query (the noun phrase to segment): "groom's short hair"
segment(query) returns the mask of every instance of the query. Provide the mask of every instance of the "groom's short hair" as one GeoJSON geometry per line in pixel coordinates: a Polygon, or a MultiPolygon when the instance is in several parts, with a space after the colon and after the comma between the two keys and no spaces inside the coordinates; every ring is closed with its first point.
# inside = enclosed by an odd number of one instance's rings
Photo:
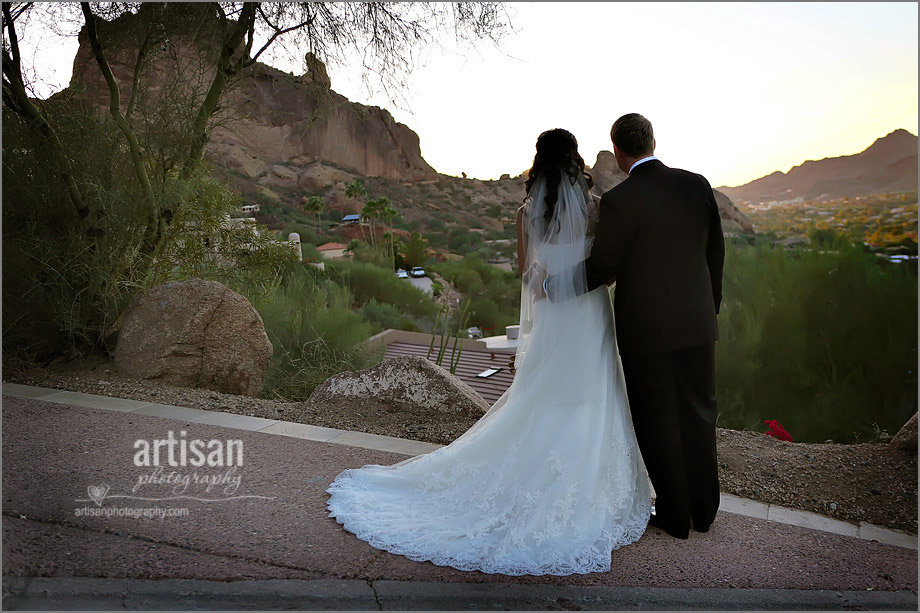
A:
{"type": "Polygon", "coordinates": [[[616,120],[611,129],[611,141],[625,154],[632,158],[637,158],[652,154],[654,150],[654,135],[652,126],[648,119],[637,113],[629,113],[616,120]]]}

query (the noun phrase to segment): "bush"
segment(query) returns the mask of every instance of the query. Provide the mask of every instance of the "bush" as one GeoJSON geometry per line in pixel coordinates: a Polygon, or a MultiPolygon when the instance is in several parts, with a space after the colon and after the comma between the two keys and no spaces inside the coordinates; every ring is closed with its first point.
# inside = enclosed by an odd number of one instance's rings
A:
{"type": "Polygon", "coordinates": [[[500,330],[519,321],[520,313],[520,280],[512,273],[504,271],[475,256],[467,256],[462,261],[452,262],[439,262],[432,267],[435,272],[452,283],[464,296],[472,300],[469,325],[487,329],[500,330]]]}
{"type": "Polygon", "coordinates": [[[267,292],[245,288],[241,291],[253,304],[262,317],[269,338],[274,348],[266,378],[263,397],[296,401],[306,400],[315,388],[331,376],[346,371],[360,370],[370,366],[371,360],[362,343],[375,332],[373,325],[362,320],[362,316],[351,309],[352,297],[347,289],[320,277],[318,271],[309,266],[297,265],[288,269],[281,283],[267,292]]]}
{"type": "Polygon", "coordinates": [[[327,262],[327,270],[331,279],[351,290],[358,308],[373,299],[379,304],[391,305],[404,315],[421,319],[432,319],[438,310],[428,295],[405,281],[397,278],[393,271],[370,263],[340,260],[327,262]]]}
{"type": "Polygon", "coordinates": [[[762,430],[765,419],[778,419],[797,441],[820,441],[831,439],[840,442],[871,439],[877,428],[895,433],[917,409],[917,276],[909,269],[881,262],[858,247],[838,245],[838,252],[791,251],[760,244],[750,247],[728,246],[726,257],[723,306],[719,319],[721,338],[717,345],[717,389],[722,427],[762,430]]]}
{"type": "Polygon", "coordinates": [[[375,299],[372,298],[361,306],[358,312],[363,320],[375,326],[378,332],[387,329],[395,329],[413,331],[418,331],[418,327],[401,311],[396,307],[390,304],[380,303],[375,299]]]}
{"type": "Polygon", "coordinates": [[[240,203],[238,195],[206,178],[181,181],[168,174],[155,187],[153,202],[144,199],[126,156],[121,136],[111,123],[101,123],[78,107],[61,114],[57,129],[65,149],[81,151],[72,163],[89,214],[80,218],[63,186],[52,156],[16,116],[4,110],[3,133],[5,150],[16,154],[3,156],[3,358],[42,363],[60,354],[73,355],[107,349],[122,313],[136,293],[166,280],[199,277],[222,281],[232,286],[239,283],[271,285],[285,262],[293,259],[293,250],[264,236],[256,236],[250,227],[231,228],[225,219],[240,203]],[[168,206],[173,213],[170,222],[158,227],[149,221],[168,206]]]}

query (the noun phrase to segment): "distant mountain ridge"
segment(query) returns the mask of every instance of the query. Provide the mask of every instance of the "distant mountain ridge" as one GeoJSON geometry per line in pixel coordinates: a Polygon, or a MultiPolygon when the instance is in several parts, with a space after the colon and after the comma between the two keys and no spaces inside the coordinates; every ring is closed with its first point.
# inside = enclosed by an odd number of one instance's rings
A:
{"type": "Polygon", "coordinates": [[[764,201],[803,198],[863,196],[885,192],[916,191],[918,187],[918,137],[903,129],[898,129],[877,140],[864,151],[852,155],[808,161],[791,169],[786,173],[778,171],[741,186],[717,188],[736,202],[749,203],[764,201]]]}

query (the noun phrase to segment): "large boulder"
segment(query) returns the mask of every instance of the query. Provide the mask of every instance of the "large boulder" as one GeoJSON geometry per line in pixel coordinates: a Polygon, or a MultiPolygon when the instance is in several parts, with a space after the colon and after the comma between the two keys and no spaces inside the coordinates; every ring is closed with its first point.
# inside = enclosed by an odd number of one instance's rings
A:
{"type": "Polygon", "coordinates": [[[177,386],[205,388],[223,392],[254,396],[260,393],[273,348],[266,334],[260,315],[245,298],[218,282],[194,279],[185,281],[164,283],[140,294],[133,300],[125,314],[114,356],[114,365],[119,372],[131,377],[157,380],[177,386]]]}
{"type": "Polygon", "coordinates": [[[296,171],[283,165],[274,165],[268,171],[266,175],[259,179],[259,183],[289,189],[294,189],[297,187],[298,175],[296,171]]]}
{"type": "Polygon", "coordinates": [[[916,454],[918,449],[918,417],[916,412],[904,425],[890,442],[888,447],[898,450],[913,454],[916,454]]]}
{"type": "Polygon", "coordinates": [[[316,191],[324,189],[330,186],[335,186],[349,183],[356,178],[354,175],[330,166],[323,165],[322,163],[317,163],[310,166],[298,176],[297,185],[300,189],[311,191],[316,191]]]}
{"type": "Polygon", "coordinates": [[[314,390],[309,399],[310,404],[333,408],[341,403],[356,400],[383,403],[398,410],[460,414],[479,418],[489,409],[489,405],[475,390],[443,368],[422,357],[401,357],[383,361],[378,365],[364,371],[343,373],[333,376],[314,390]]]}

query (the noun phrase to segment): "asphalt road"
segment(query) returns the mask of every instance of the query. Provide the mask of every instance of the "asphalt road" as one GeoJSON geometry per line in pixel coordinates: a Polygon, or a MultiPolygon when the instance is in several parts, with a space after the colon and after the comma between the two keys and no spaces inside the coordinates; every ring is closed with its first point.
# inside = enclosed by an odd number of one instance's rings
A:
{"type": "Polygon", "coordinates": [[[432,285],[433,283],[431,279],[427,277],[423,277],[419,278],[409,277],[407,280],[415,287],[424,291],[429,294],[432,294],[432,285]]]}

